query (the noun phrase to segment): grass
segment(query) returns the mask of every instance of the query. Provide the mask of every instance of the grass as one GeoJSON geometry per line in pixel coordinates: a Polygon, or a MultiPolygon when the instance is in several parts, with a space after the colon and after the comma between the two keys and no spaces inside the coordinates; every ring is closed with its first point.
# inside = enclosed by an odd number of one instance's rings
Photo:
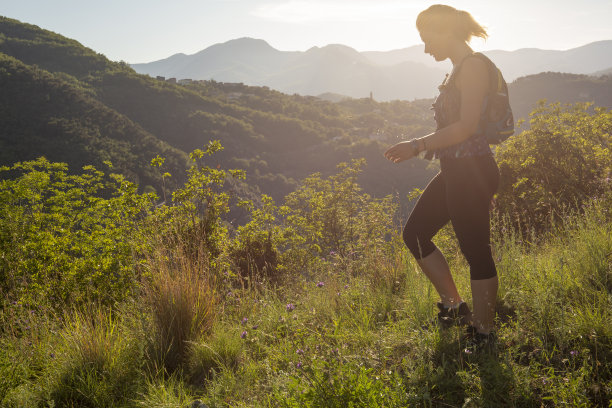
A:
{"type": "MultiPolygon", "coordinates": [[[[0,339],[0,406],[188,407],[197,399],[209,407],[350,407],[540,407],[545,406],[612,407],[612,217],[605,203],[595,202],[580,216],[567,215],[563,224],[536,244],[508,232],[496,235],[494,245],[501,285],[498,300],[498,348],[490,353],[465,353],[460,330],[423,329],[422,325],[434,316],[435,292],[411,259],[397,236],[381,250],[348,260],[330,255],[309,278],[298,273],[282,287],[267,285],[255,287],[217,283],[206,269],[178,253],[156,253],[150,260],[150,275],[139,299],[110,310],[101,308],[73,311],[60,317],[20,310],[19,305],[5,304],[2,309],[3,329],[0,339]]],[[[447,254],[461,292],[469,302],[469,271],[447,230],[438,239],[447,254]]]]}

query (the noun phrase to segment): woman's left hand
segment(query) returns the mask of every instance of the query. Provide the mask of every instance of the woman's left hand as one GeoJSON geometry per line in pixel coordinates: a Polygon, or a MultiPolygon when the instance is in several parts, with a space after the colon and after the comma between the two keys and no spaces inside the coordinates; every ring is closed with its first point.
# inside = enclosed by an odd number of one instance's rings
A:
{"type": "Polygon", "coordinates": [[[414,150],[414,144],[409,141],[403,141],[394,145],[387,150],[384,155],[387,159],[395,163],[398,163],[416,156],[419,153],[414,150]]]}

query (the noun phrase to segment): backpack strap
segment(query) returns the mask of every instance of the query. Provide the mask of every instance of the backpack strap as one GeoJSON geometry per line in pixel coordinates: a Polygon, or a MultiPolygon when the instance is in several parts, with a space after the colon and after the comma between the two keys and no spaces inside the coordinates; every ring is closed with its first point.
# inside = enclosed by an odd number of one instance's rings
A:
{"type": "Polygon", "coordinates": [[[466,56],[455,69],[455,72],[448,78],[448,82],[454,84],[455,78],[459,73],[465,60],[472,57],[478,58],[486,62],[489,68],[489,92],[485,97],[481,109],[481,118],[483,118],[487,115],[489,107],[489,99],[497,94],[507,96],[508,94],[507,86],[504,80],[501,72],[493,62],[485,55],[479,52],[475,52],[466,56]]]}

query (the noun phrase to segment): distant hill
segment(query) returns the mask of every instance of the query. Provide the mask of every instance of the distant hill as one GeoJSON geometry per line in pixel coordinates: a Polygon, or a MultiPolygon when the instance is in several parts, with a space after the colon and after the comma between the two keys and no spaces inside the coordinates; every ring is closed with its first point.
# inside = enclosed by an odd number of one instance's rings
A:
{"type": "Polygon", "coordinates": [[[594,76],[549,72],[522,77],[509,84],[509,93],[515,119],[527,119],[529,114],[536,106],[538,100],[545,99],[549,102],[573,103],[580,102],[594,102],[595,106],[612,107],[612,76],[592,77],[594,76]]]}
{"type": "MultiPolygon", "coordinates": [[[[376,100],[412,99],[433,97],[439,84],[451,67],[450,62],[437,63],[428,55],[424,54],[422,45],[384,52],[360,52],[342,45],[331,45],[324,47],[314,47],[304,52],[290,52],[278,51],[262,40],[243,38],[214,45],[193,55],[178,54],[167,59],[149,63],[131,65],[137,72],[181,78],[210,79],[270,87],[283,92],[316,95],[327,92],[336,93],[358,98],[368,96],[371,91],[376,100]]],[[[596,42],[565,51],[533,49],[522,49],[514,51],[493,50],[484,52],[499,66],[508,82],[520,77],[551,71],[581,74],[588,74],[612,67],[612,40],[596,42]]]]}
{"type": "Polygon", "coordinates": [[[610,68],[598,71],[591,74],[589,75],[594,76],[599,76],[612,75],[612,67],[610,67],[610,68]]]}

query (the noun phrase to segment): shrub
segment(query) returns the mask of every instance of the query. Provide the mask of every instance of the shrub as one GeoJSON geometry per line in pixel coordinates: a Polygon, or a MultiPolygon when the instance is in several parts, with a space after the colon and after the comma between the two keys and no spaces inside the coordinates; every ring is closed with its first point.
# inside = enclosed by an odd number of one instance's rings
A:
{"type": "Polygon", "coordinates": [[[532,229],[541,230],[550,225],[549,219],[559,220],[563,212],[569,208],[579,208],[588,198],[600,195],[611,188],[612,162],[612,112],[604,108],[595,108],[594,113],[589,113],[589,104],[562,105],[558,103],[546,105],[542,101],[538,108],[531,113],[531,128],[513,137],[496,151],[501,174],[501,179],[496,205],[501,214],[509,214],[515,227],[520,227],[524,232],[532,229]]]}
{"type": "Polygon", "coordinates": [[[107,304],[124,299],[131,293],[136,282],[132,261],[132,246],[136,228],[141,218],[150,212],[152,195],[138,195],[136,185],[125,180],[123,176],[115,174],[105,174],[91,166],[84,166],[82,174],[70,175],[66,164],[48,162],[44,157],[34,161],[18,163],[11,167],[0,168],[5,178],[0,181],[0,279],[0,287],[11,299],[37,306],[47,299],[54,304],[82,304],[92,302],[107,304]]]}

